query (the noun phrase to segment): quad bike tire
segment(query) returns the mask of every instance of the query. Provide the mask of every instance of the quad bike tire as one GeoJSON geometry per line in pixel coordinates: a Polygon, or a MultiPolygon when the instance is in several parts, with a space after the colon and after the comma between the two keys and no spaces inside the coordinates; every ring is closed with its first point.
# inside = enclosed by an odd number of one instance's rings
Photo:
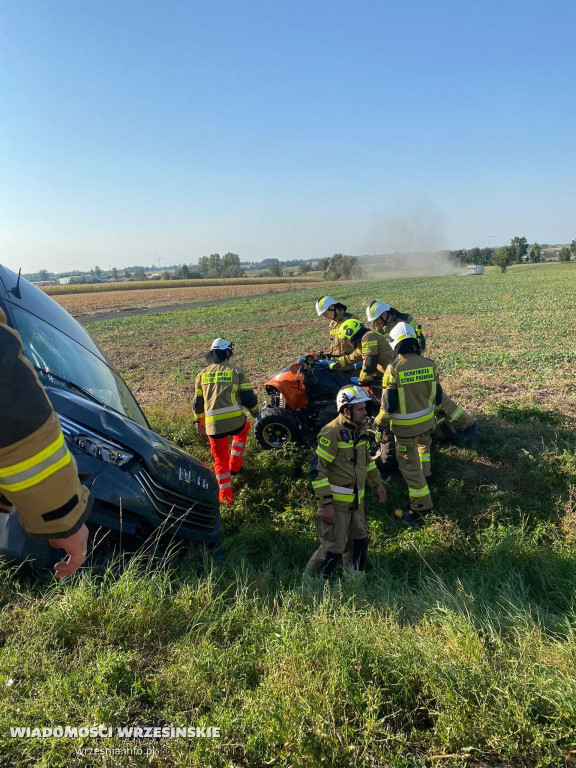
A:
{"type": "Polygon", "coordinates": [[[281,408],[270,407],[263,410],[261,419],[255,423],[255,436],[257,441],[262,448],[266,450],[277,450],[282,448],[289,444],[302,444],[302,436],[298,421],[292,414],[281,408]]]}

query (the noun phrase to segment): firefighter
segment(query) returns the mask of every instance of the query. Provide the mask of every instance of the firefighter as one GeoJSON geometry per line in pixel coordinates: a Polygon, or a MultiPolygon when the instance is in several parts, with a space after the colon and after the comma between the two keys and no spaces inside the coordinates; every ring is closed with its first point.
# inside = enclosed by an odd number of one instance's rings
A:
{"type": "Polygon", "coordinates": [[[367,554],[368,542],[364,509],[364,494],[366,482],[376,490],[379,502],[383,504],[386,500],[386,493],[380,474],[370,456],[367,434],[363,425],[367,417],[366,404],[370,399],[369,394],[359,386],[350,385],[340,390],[336,399],[339,416],[321,429],[318,435],[317,460],[317,475],[312,483],[318,508],[317,525],[320,545],[307,564],[305,572],[307,576],[319,575],[329,577],[344,554],[345,564],[352,573],[361,573],[364,569],[367,554]]]}
{"type": "Polygon", "coordinates": [[[414,523],[424,514],[433,509],[432,500],[426,478],[431,474],[430,451],[432,433],[435,428],[435,410],[442,402],[442,391],[435,362],[422,356],[416,330],[410,325],[401,321],[392,330],[390,336],[391,347],[397,356],[388,367],[384,376],[385,387],[382,398],[381,409],[375,421],[377,425],[389,423],[394,437],[396,453],[402,475],[408,486],[410,501],[410,510],[396,510],[395,515],[408,524],[414,523]]]}
{"type": "Polygon", "coordinates": [[[260,417],[257,399],[252,387],[241,367],[230,362],[233,351],[233,344],[220,336],[214,340],[209,351],[204,358],[209,365],[197,375],[195,386],[195,395],[193,406],[198,433],[208,436],[211,451],[215,464],[215,472],[219,490],[220,501],[229,505],[233,505],[232,475],[238,474],[242,468],[245,447],[250,425],[243,412],[242,407],[246,408],[256,419],[260,417]],[[229,437],[233,442],[229,449],[229,437]]]}
{"type": "Polygon", "coordinates": [[[356,367],[361,368],[357,380],[352,381],[362,386],[369,386],[380,399],[382,391],[382,378],[387,367],[392,361],[394,356],[387,336],[365,327],[359,320],[352,318],[344,321],[338,329],[338,337],[347,339],[353,346],[353,352],[348,355],[342,355],[330,363],[329,367],[338,370],[349,370],[356,367]]]}
{"type": "Polygon", "coordinates": [[[330,356],[335,357],[342,355],[350,354],[354,351],[353,347],[347,339],[338,337],[338,329],[343,322],[348,319],[355,318],[353,314],[347,312],[347,307],[330,296],[322,296],[316,303],[316,311],[319,317],[325,317],[329,322],[329,327],[330,343],[329,352],[330,356]]]}
{"type": "MultiPolygon", "coordinates": [[[[471,415],[444,393],[437,420],[437,427],[444,425],[443,431],[457,432],[462,434],[464,445],[469,445],[474,442],[478,435],[479,425],[471,415]]],[[[382,300],[374,300],[366,309],[367,320],[372,323],[372,327],[379,333],[390,333],[397,323],[404,322],[410,325],[415,330],[421,351],[424,352],[426,348],[426,340],[421,330],[421,326],[416,324],[413,317],[409,314],[400,312],[382,300]]]]}
{"type": "Polygon", "coordinates": [[[65,550],[68,560],[57,563],[54,567],[56,578],[61,579],[73,573],[84,563],[87,554],[88,530],[85,523],[91,511],[93,500],[89,490],[79,482],[76,462],[65,442],[58,418],[32,366],[23,353],[21,340],[17,332],[8,326],[4,312],[0,308],[0,511],[9,513],[17,510],[21,525],[30,535],[48,539],[52,547],[65,550]]]}

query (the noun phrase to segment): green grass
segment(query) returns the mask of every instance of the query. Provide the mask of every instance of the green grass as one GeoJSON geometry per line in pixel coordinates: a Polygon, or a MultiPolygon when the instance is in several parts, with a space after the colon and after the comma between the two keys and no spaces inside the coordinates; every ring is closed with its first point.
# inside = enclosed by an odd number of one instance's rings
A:
{"type": "MultiPolygon", "coordinates": [[[[238,504],[224,513],[226,557],[214,563],[197,550],[159,562],[144,554],[106,570],[86,571],[64,584],[34,579],[22,569],[5,570],[0,577],[0,726],[2,766],[134,765],[260,768],[264,766],[370,768],[573,766],[576,747],[576,430],[574,424],[575,361],[571,338],[562,336],[576,325],[575,274],[569,265],[488,270],[485,276],[402,280],[344,286],[336,296],[357,313],[373,298],[382,298],[423,320],[431,357],[438,360],[451,393],[479,417],[482,431],[474,448],[436,446],[433,451],[435,514],[419,532],[398,529],[386,512],[406,503],[406,489],[399,477],[388,482],[389,503],[383,510],[371,494],[367,503],[371,543],[367,577],[361,584],[338,578],[326,585],[304,584],[300,572],[316,544],[306,449],[266,454],[249,441],[244,473],[236,480],[238,504]],[[10,739],[9,728],[15,725],[219,725],[221,739],[165,739],[154,743],[154,756],[78,757],[79,739],[10,739]]],[[[201,353],[215,335],[231,336],[254,381],[258,383],[301,352],[321,347],[327,328],[313,315],[317,290],[183,312],[91,325],[100,343],[145,392],[158,380],[168,389],[190,380],[202,364],[201,353]],[[138,338],[153,345],[137,348],[138,338]]],[[[155,429],[209,463],[211,457],[185,408],[178,416],[152,400],[147,408],[155,429]]],[[[150,741],[83,740],[83,746],[150,748],[150,741]]]]}

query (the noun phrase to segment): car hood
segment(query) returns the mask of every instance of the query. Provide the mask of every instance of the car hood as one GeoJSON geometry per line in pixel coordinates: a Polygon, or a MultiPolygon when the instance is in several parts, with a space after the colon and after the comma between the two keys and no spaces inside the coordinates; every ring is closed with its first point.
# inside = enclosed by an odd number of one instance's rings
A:
{"type": "Polygon", "coordinates": [[[200,461],[152,431],[138,424],[122,414],[108,408],[101,406],[73,393],[47,386],[45,388],[56,412],[61,416],[82,425],[106,438],[123,446],[143,459],[149,471],[164,482],[177,488],[179,484],[176,479],[183,473],[188,473],[193,470],[195,476],[206,477],[211,474],[209,469],[200,461]]]}

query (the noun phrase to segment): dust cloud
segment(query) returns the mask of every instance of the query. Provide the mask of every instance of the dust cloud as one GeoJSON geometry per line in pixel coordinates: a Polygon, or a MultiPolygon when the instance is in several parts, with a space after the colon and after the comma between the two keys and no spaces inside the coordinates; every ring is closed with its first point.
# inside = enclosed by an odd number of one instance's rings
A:
{"type": "Polygon", "coordinates": [[[442,248],[445,241],[442,215],[429,206],[421,205],[401,215],[377,218],[365,242],[361,243],[362,255],[360,259],[361,265],[367,276],[374,279],[389,277],[414,276],[443,276],[453,274],[457,271],[455,264],[450,260],[448,251],[442,248]]]}

